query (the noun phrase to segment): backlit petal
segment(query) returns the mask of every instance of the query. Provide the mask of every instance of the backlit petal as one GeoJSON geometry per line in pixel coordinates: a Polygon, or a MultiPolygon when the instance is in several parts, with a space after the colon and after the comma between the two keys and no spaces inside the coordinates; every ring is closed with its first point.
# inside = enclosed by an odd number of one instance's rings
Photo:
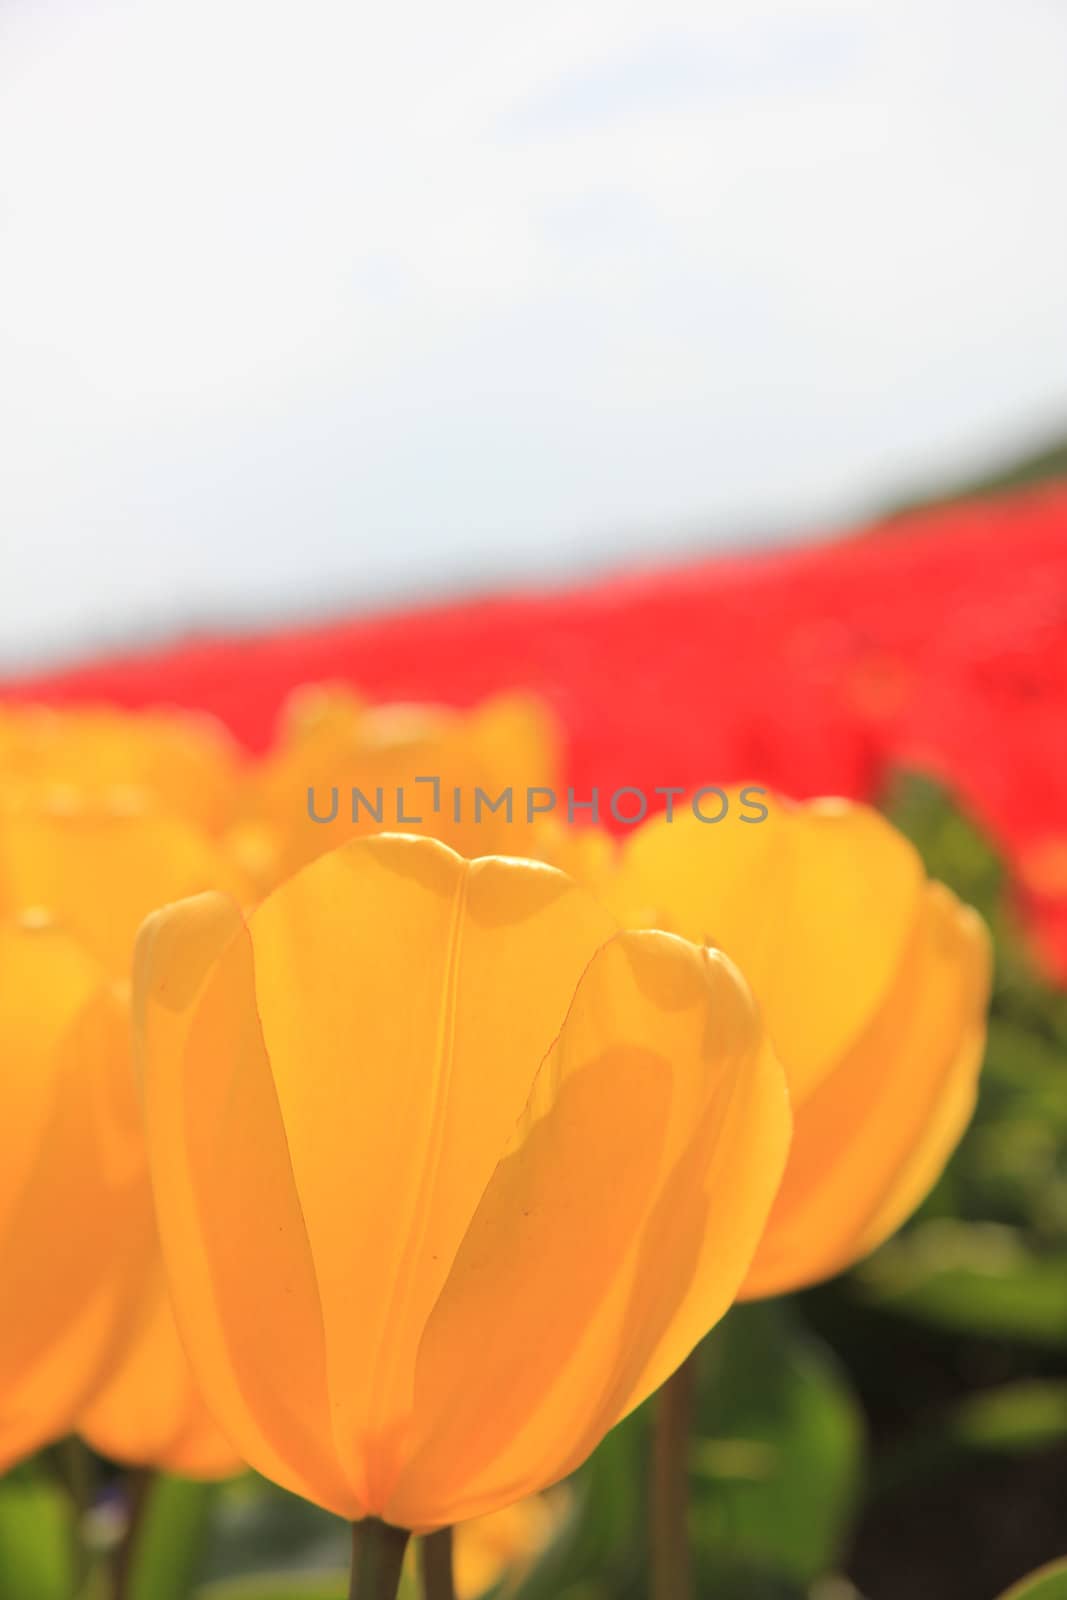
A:
{"type": "Polygon", "coordinates": [[[907,1217],[935,1181],[972,1114],[983,1047],[990,977],[989,938],[982,921],[936,882],[926,888],[913,936],[893,988],[858,1042],[813,1093],[795,1106],[795,1135],[788,1170],[746,1285],[747,1297],[781,1292],[826,1277],[875,1247],[907,1217]]]}
{"type": "Polygon", "coordinates": [[[467,862],[432,840],[386,836],[353,843],[315,862],[264,902],[251,917],[259,1011],[322,1298],[337,1442],[369,1504],[379,1505],[395,1461],[410,1404],[416,1344],[465,1229],[522,1109],[587,963],[615,927],[605,910],[568,879],[545,866],[496,858],[467,862]]]}
{"type": "Polygon", "coordinates": [[[0,797],[18,795],[39,803],[58,790],[104,799],[124,794],[151,809],[177,815],[211,831],[222,827],[229,819],[238,764],[235,748],[221,724],[207,716],[179,710],[132,713],[109,707],[81,707],[62,710],[33,704],[0,706],[0,771],[4,772],[0,797]]]}
{"type": "Polygon", "coordinates": [[[115,975],[128,976],[135,936],[144,917],[160,905],[211,888],[241,896],[245,889],[236,869],[208,837],[180,818],[73,799],[59,806],[0,814],[0,909],[45,908],[58,924],[78,939],[115,975]]]}
{"type": "Polygon", "coordinates": [[[253,810],[277,832],[280,869],[290,871],[353,837],[388,831],[423,834],[438,838],[469,858],[494,854],[530,854],[526,789],[556,783],[559,738],[547,709],[532,697],[517,694],[494,697],[466,713],[441,706],[397,704],[365,707],[344,690],[328,689],[302,692],[299,712],[288,717],[280,743],[257,774],[250,801],[253,810]],[[309,815],[309,790],[314,816],[309,815]]]}
{"type": "Polygon", "coordinates": [[[924,878],[919,858],[910,843],[872,809],[838,800],[796,805],[766,796],[769,817],[760,822],[743,822],[739,797],[731,792],[729,809],[719,824],[700,823],[688,809],[646,824],[626,841],[616,886],[616,910],[627,925],[661,926],[721,948],[737,962],[756,995],[796,1098],[805,1096],[857,1038],[894,980],[918,912],[924,878]]]}
{"type": "MultiPolygon", "coordinates": [[[[209,1413],[196,1384],[177,1333],[153,1224],[146,1236],[140,1260],[124,1262],[129,1271],[136,1271],[139,1288],[134,1316],[124,1343],[116,1353],[106,1379],[79,1416],[78,1431],[97,1451],[126,1464],[150,1467],[194,1478],[221,1478],[240,1470],[241,1460],[209,1413]]],[[[146,1204],[151,1207],[151,1193],[145,1194],[146,1204]]]]}
{"type": "Polygon", "coordinates": [[[105,980],[101,967],[45,917],[31,916],[0,923],[0,1060],[3,1064],[3,1119],[6,1146],[0,1166],[0,1231],[4,1228],[37,1156],[44,1129],[64,1083],[57,1054],[61,1041],[86,1002],[105,980]]]}
{"type": "Polygon", "coordinates": [[[236,905],[213,893],[171,907],[148,920],[138,942],[134,989],[136,1043],[144,1083],[146,1123],[159,1228],[179,1328],[209,1405],[239,1452],[280,1483],[345,1516],[359,1516],[365,1510],[334,1458],[318,1289],[269,1064],[264,1051],[256,1012],[251,943],[236,905]]]}
{"type": "MultiPolygon", "coordinates": [[[[130,1196],[130,1173],[113,1169],[96,1138],[101,1079],[129,1063],[126,1011],[102,979],[68,1023],[42,1066],[52,1080],[51,1104],[33,1139],[31,1162],[20,1157],[20,1180],[0,1223],[0,1274],[6,1307],[18,1309],[0,1319],[0,1462],[5,1463],[71,1428],[78,1410],[110,1359],[128,1316],[127,1287],[117,1269],[116,1243],[123,1239],[130,1196]]],[[[58,971],[53,948],[42,955],[52,973],[58,971]]],[[[0,1012],[0,1030],[6,1032],[13,1014],[0,1012]]],[[[59,1005],[69,1002],[71,990],[56,989],[59,1005]]],[[[11,1056],[16,1076],[27,1058],[11,1056]]]]}
{"type": "Polygon", "coordinates": [[[413,1458],[397,1486],[386,1515],[404,1524],[426,1526],[478,1514],[550,1483],[578,1465],[607,1429],[675,1367],[727,1307],[748,1265],[780,1177],[788,1139],[789,1116],[782,1073],[768,1053],[749,994],[729,963],[668,934],[621,934],[599,953],[584,976],[559,1039],[545,1063],[515,1138],[487,1188],[427,1326],[417,1364],[413,1458]]]}

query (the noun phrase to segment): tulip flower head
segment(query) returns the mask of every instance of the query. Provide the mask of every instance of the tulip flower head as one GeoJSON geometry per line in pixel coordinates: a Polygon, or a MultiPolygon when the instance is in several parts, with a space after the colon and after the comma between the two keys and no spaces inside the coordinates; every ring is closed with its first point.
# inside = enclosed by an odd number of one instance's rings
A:
{"type": "Polygon", "coordinates": [[[219,844],[189,817],[200,805],[222,810],[211,738],[148,717],[4,712],[0,734],[9,761],[0,784],[0,1046],[5,1153],[0,1184],[0,1292],[19,1312],[0,1326],[0,1461],[9,1462],[61,1434],[78,1429],[117,1460],[214,1477],[237,1467],[236,1454],[205,1411],[179,1341],[164,1283],[130,1050],[129,974],[136,931],[146,913],[174,896],[215,885],[243,895],[244,881],[219,844]]]}
{"type": "Polygon", "coordinates": [[[547,1494],[528,1497],[488,1516],[458,1525],[455,1536],[455,1584],[457,1600],[477,1600],[503,1582],[509,1587],[515,1585],[553,1539],[571,1511],[570,1497],[564,1488],[547,1494]]]}
{"type": "Polygon", "coordinates": [[[245,815],[273,838],[276,863],[275,880],[352,837],[387,831],[418,833],[436,837],[470,858],[496,853],[528,854],[533,831],[526,809],[527,789],[556,783],[559,739],[552,719],[541,702],[524,695],[499,695],[466,712],[429,704],[367,706],[347,688],[314,684],[294,694],[285,708],[275,746],[254,769],[247,787],[245,815]],[[510,804],[497,802],[510,791],[510,804]]]}
{"type": "Polygon", "coordinates": [[[0,925],[0,1058],[4,1063],[4,1158],[0,1165],[0,1273],[5,1305],[19,1310],[0,1319],[0,1467],[68,1429],[113,1346],[118,1316],[111,1250],[129,1195],[129,1175],[97,1136],[105,1086],[123,1049],[122,1011],[102,969],[77,944],[39,918],[0,925]]]}
{"type": "Polygon", "coordinates": [[[225,895],[202,895],[151,917],[139,941],[134,997],[149,1146],[164,1251],[182,1333],[209,1404],[246,1459],[266,1476],[340,1514],[422,1531],[496,1510],[567,1475],[614,1424],[666,1378],[730,1304],[747,1271],[785,1163],[790,1121],[783,1077],[746,987],[729,960],[664,932],[620,932],[597,900],[552,867],[498,857],[467,862],[435,840],[385,835],[351,842],[296,873],[245,918],[225,895]]]}
{"type": "Polygon", "coordinates": [[[18,1310],[0,1319],[0,1468],[83,1424],[94,1441],[121,1460],[213,1477],[236,1469],[236,1454],[202,1412],[163,1289],[151,1194],[130,1056],[128,1002],[105,968],[68,935],[36,914],[0,924],[0,1058],[4,1063],[4,1159],[0,1166],[0,1276],[5,1304],[18,1310]],[[143,1304],[152,1298],[152,1326],[145,1326],[143,1304]]]}
{"type": "Polygon", "coordinates": [[[143,1224],[139,1237],[131,1240],[123,1261],[124,1273],[129,1285],[122,1335],[113,1346],[110,1357],[75,1420],[75,1431],[100,1453],[124,1464],[155,1468],[200,1481],[229,1477],[242,1467],[239,1456],[209,1412],[191,1371],[177,1332],[161,1259],[150,1188],[144,1171],[144,1186],[139,1196],[138,1212],[143,1224]]]}
{"type": "Polygon", "coordinates": [[[670,928],[689,937],[709,939],[735,959],[752,987],[789,1080],[795,1125],[787,1172],[744,1288],[747,1297],[779,1293],[828,1277],[872,1250],[903,1222],[934,1183],[971,1117],[984,1045],[991,949],[984,923],[941,884],[927,880],[917,852],[884,818],[865,806],[832,800],[796,805],[777,799],[761,823],[706,826],[689,817],[651,820],[625,842],[611,896],[624,923],[670,928]]]}
{"type": "Polygon", "coordinates": [[[0,811],[0,909],[18,914],[29,908],[43,908],[53,922],[72,935],[118,979],[128,980],[137,930],[147,914],[166,902],[213,886],[244,897],[245,877],[219,844],[182,817],[119,802],[113,795],[65,794],[41,803],[0,811]]]}
{"type": "Polygon", "coordinates": [[[84,707],[66,710],[32,704],[0,706],[0,805],[14,797],[45,806],[69,796],[116,802],[178,816],[204,830],[215,832],[227,825],[235,801],[238,760],[235,747],[221,724],[209,716],[187,711],[129,712],[110,707],[84,707]]]}

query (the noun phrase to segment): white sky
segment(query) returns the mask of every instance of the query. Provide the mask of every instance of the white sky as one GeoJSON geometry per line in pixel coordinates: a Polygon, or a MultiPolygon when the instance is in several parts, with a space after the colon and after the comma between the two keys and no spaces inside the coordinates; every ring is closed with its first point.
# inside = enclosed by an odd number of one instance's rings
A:
{"type": "Polygon", "coordinates": [[[776,0],[537,0],[392,0],[0,0],[0,665],[199,619],[266,616],[589,565],[667,539],[801,528],[1010,446],[1067,415],[1067,9],[1054,0],[776,0]]]}

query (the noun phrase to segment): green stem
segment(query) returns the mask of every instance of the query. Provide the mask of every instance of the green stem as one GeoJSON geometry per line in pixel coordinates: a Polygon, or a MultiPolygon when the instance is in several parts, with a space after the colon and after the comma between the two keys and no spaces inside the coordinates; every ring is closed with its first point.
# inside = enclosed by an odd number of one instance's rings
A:
{"type": "Polygon", "coordinates": [[[86,1526],[95,1488],[95,1473],[93,1459],[86,1445],[77,1436],[71,1436],[57,1445],[56,1458],[61,1476],[70,1495],[71,1511],[72,1566],[76,1592],[86,1584],[91,1574],[92,1562],[86,1542],[86,1526]]]}
{"type": "Polygon", "coordinates": [[[419,1543],[420,1568],[423,1600],[456,1600],[453,1571],[453,1535],[451,1527],[444,1527],[422,1538],[419,1543]]]}
{"type": "Polygon", "coordinates": [[[661,1388],[655,1407],[650,1493],[651,1600],[694,1600],[692,1557],[688,1523],[689,1495],[689,1459],[698,1379],[698,1347],[661,1388]]]}
{"type": "Polygon", "coordinates": [[[127,1502],[126,1521],[122,1537],[114,1552],[111,1580],[112,1600],[128,1600],[137,1546],[156,1475],[152,1469],[131,1469],[126,1476],[126,1498],[127,1502]]]}
{"type": "Polygon", "coordinates": [[[353,1523],[352,1564],[349,1600],[396,1600],[409,1532],[373,1518],[353,1523]]]}

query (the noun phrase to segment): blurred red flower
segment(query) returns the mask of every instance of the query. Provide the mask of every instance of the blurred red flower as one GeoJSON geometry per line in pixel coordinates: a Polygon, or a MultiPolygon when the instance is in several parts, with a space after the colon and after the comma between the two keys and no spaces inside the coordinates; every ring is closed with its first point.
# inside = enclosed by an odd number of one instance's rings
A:
{"type": "Polygon", "coordinates": [[[547,588],[248,636],[204,637],[144,655],[118,657],[8,684],[0,694],[60,702],[109,701],[132,707],[163,702],[212,710],[252,749],[268,743],[280,703],[295,684],[316,679],[347,680],[375,699],[424,699],[465,706],[503,689],[536,690],[554,707],[569,745],[569,780],[582,800],[592,789],[760,781],[801,798],[823,793],[875,798],[892,767],[921,767],[949,784],[964,809],[991,832],[1010,860],[1047,964],[1067,977],[1067,488],[1059,485],[1008,497],[961,504],[786,551],[707,559],[554,590],[547,588]]]}

